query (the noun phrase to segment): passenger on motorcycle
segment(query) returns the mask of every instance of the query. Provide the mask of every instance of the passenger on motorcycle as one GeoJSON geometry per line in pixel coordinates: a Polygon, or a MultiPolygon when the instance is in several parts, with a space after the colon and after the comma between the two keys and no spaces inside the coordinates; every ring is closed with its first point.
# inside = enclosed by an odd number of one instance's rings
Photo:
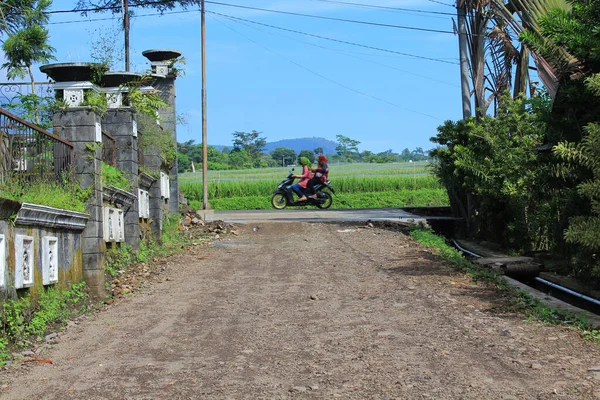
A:
{"type": "Polygon", "coordinates": [[[292,188],[299,197],[297,201],[306,201],[307,198],[304,192],[310,179],[313,177],[313,173],[312,173],[310,168],[311,164],[310,160],[306,157],[299,157],[299,163],[303,166],[302,175],[293,175],[294,179],[295,178],[301,179],[297,183],[292,186],[292,188]]]}
{"type": "Polygon", "coordinates": [[[327,158],[323,155],[319,155],[317,168],[310,170],[315,174],[309,181],[307,187],[307,192],[310,196],[308,197],[317,198],[314,188],[315,185],[326,182],[328,178],[329,171],[327,158]]]}

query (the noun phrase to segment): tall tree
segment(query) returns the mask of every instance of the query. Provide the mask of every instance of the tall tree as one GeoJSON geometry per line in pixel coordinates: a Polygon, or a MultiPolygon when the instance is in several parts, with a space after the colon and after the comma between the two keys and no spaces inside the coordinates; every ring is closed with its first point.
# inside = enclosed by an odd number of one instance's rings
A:
{"type": "Polygon", "coordinates": [[[307,150],[303,150],[299,153],[298,157],[304,157],[308,158],[311,163],[314,163],[315,161],[315,155],[313,151],[307,150]]]}
{"type": "Polygon", "coordinates": [[[32,8],[23,10],[24,18],[21,19],[19,25],[12,25],[17,30],[5,40],[2,45],[2,49],[5,55],[6,61],[1,67],[7,70],[7,78],[13,79],[18,77],[22,79],[29,74],[32,85],[32,89],[35,89],[33,73],[31,67],[35,63],[45,63],[54,58],[53,54],[54,50],[48,43],[48,30],[42,26],[48,22],[47,8],[51,5],[52,0],[38,0],[30,3],[32,8]]]}
{"type": "MultiPolygon", "coordinates": [[[[536,88],[530,81],[529,72],[529,59],[532,58],[536,64],[539,77],[552,97],[556,94],[558,83],[556,73],[558,63],[549,62],[529,40],[519,44],[518,39],[525,30],[530,31],[539,38],[539,20],[553,8],[570,9],[568,0],[457,0],[457,4],[467,9],[467,32],[469,55],[469,64],[476,114],[479,119],[488,113],[488,110],[493,103],[493,114],[496,115],[500,102],[504,97],[505,90],[511,91],[514,99],[521,93],[527,94],[527,88],[533,96],[536,88]]],[[[565,63],[571,63],[575,60],[563,49],[554,47],[551,54],[565,63]]]]}
{"type": "Polygon", "coordinates": [[[0,2],[0,38],[6,35],[14,34],[16,32],[25,24],[26,20],[39,19],[44,15],[35,15],[39,12],[37,6],[38,0],[5,0],[0,2]]]}
{"type": "MultiPolygon", "coordinates": [[[[157,10],[160,12],[171,10],[177,7],[187,8],[193,6],[197,6],[200,4],[200,0],[175,0],[171,1],[159,0],[128,0],[129,7],[133,8],[137,7],[144,8],[152,8],[157,10]]],[[[83,10],[88,10],[92,12],[99,12],[110,11],[114,13],[120,13],[123,2],[123,0],[78,0],[75,10],[81,11],[87,13],[88,11],[83,10]]]]}
{"type": "Polygon", "coordinates": [[[273,159],[277,161],[278,165],[284,166],[295,163],[296,159],[296,153],[293,149],[289,148],[280,147],[276,147],[270,154],[273,159]]]}
{"type": "Polygon", "coordinates": [[[239,132],[237,131],[233,133],[234,139],[233,141],[234,151],[244,150],[248,156],[252,161],[252,165],[259,168],[261,159],[261,154],[266,145],[266,138],[259,136],[263,133],[254,130],[250,133],[244,132],[239,132]]]}
{"type": "Polygon", "coordinates": [[[343,157],[347,160],[352,160],[358,157],[358,144],[360,144],[360,141],[352,139],[343,135],[336,135],[337,143],[336,150],[337,154],[343,157]]]}
{"type": "Polygon", "coordinates": [[[536,65],[538,75],[551,97],[555,98],[558,88],[560,71],[578,62],[564,47],[553,45],[545,39],[541,31],[540,21],[544,19],[553,10],[559,10],[567,12],[571,9],[571,2],[567,0],[510,0],[506,2],[502,0],[492,0],[494,13],[503,20],[522,41],[525,47],[521,49],[517,63],[516,82],[524,88],[523,78],[527,73],[527,65],[530,54],[536,65]],[[550,48],[552,50],[543,52],[542,48],[550,48]]]}
{"type": "Polygon", "coordinates": [[[40,123],[39,113],[40,101],[35,92],[35,81],[31,65],[38,63],[46,63],[55,58],[53,54],[54,50],[48,43],[48,31],[44,26],[48,21],[47,10],[53,0],[39,0],[28,4],[33,8],[23,10],[23,17],[18,25],[12,26],[17,30],[2,43],[2,48],[6,61],[1,68],[7,70],[8,79],[23,78],[28,75],[31,82],[31,95],[21,96],[21,103],[28,103],[32,108],[32,118],[35,123],[40,123]]]}
{"type": "Polygon", "coordinates": [[[78,0],[75,10],[80,11],[85,15],[89,12],[101,12],[110,11],[113,13],[123,13],[123,27],[125,34],[125,47],[124,51],[125,55],[125,70],[129,71],[129,26],[130,16],[132,13],[131,8],[152,8],[157,10],[161,13],[173,9],[177,7],[181,7],[185,9],[191,6],[199,6],[202,0],[173,0],[169,1],[161,0],[78,0]]]}

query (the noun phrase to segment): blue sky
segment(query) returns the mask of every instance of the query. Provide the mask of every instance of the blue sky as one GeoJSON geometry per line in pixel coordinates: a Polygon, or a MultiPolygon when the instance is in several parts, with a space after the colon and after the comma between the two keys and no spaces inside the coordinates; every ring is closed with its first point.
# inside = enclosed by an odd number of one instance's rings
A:
{"type": "MultiPolygon", "coordinates": [[[[231,145],[232,132],[258,130],[270,141],[302,137],[323,137],[333,141],[338,133],[360,141],[359,150],[383,151],[434,147],[429,139],[444,120],[461,118],[457,36],[451,34],[382,27],[293,16],[207,3],[207,10],[279,27],[331,38],[439,60],[434,61],[363,48],[280,30],[246,22],[240,23],[216,14],[207,14],[208,144],[231,145]]],[[[178,126],[178,141],[201,140],[201,95],[200,16],[198,11],[161,15],[150,9],[135,9],[136,17],[132,19],[130,37],[132,70],[143,72],[150,66],[141,53],[148,49],[178,49],[186,59],[186,76],[177,79],[177,113],[185,117],[187,124],[178,126]]],[[[451,15],[422,13],[368,8],[315,0],[222,0],[230,4],[446,31],[452,31],[451,15]]],[[[53,14],[49,25],[51,45],[56,48],[56,62],[91,61],[90,49],[100,35],[120,54],[123,42],[119,14],[101,13],[84,17],[77,14],[53,14]]],[[[454,8],[431,0],[344,0],[350,2],[453,14],[454,8]]],[[[72,9],[76,1],[54,0],[53,10],[72,9]]],[[[123,63],[118,60],[112,70],[124,70],[123,63]]],[[[40,80],[46,77],[38,72],[40,80]]]]}

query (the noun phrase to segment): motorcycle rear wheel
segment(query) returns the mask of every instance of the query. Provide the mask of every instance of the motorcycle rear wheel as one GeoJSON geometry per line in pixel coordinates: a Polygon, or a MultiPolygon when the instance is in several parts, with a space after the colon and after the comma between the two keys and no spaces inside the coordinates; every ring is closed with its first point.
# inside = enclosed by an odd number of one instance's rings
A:
{"type": "Polygon", "coordinates": [[[331,194],[327,192],[320,192],[319,195],[319,197],[325,197],[325,202],[317,204],[317,207],[321,209],[328,209],[332,204],[333,200],[331,194]]]}
{"type": "Polygon", "coordinates": [[[271,199],[271,203],[274,209],[285,209],[288,204],[287,203],[287,198],[285,194],[283,193],[274,193],[271,199]]]}

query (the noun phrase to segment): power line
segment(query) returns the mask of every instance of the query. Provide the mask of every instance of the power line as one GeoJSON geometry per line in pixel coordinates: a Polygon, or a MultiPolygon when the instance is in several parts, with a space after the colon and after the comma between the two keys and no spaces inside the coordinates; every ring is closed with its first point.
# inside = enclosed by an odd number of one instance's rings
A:
{"type": "MultiPolygon", "coordinates": [[[[230,7],[275,13],[305,17],[310,18],[329,20],[341,22],[351,23],[375,26],[399,29],[413,30],[417,31],[437,33],[454,34],[454,31],[441,30],[417,27],[389,24],[367,21],[356,20],[315,15],[262,8],[246,6],[235,4],[211,1],[206,1],[206,3],[230,7]]],[[[120,9],[122,6],[110,6],[106,7],[92,8],[76,10],[61,10],[49,11],[48,14],[71,13],[82,13],[120,9]]],[[[130,7],[142,7],[148,5],[153,5],[169,3],[169,1],[163,1],[153,2],[149,1],[132,5],[130,7]]]]}
{"type": "Polygon", "coordinates": [[[261,8],[246,6],[210,1],[206,1],[206,3],[231,7],[276,13],[290,15],[312,18],[359,24],[383,27],[401,29],[412,30],[436,33],[454,34],[454,31],[449,31],[407,26],[388,24],[374,22],[337,18],[308,14],[261,8]]]}
{"type": "Polygon", "coordinates": [[[304,32],[281,27],[250,20],[216,12],[208,10],[205,12],[221,16],[251,23],[294,33],[340,43],[380,51],[401,55],[410,57],[454,65],[458,65],[458,63],[430,57],[420,56],[412,54],[367,45],[336,39],[314,34],[304,32]]]}
{"type": "MultiPolygon", "coordinates": [[[[234,22],[246,25],[242,21],[263,25],[274,28],[316,37],[322,39],[363,47],[378,51],[388,52],[393,54],[413,57],[418,58],[425,58],[420,56],[379,48],[359,44],[320,36],[273,26],[231,16],[225,14],[215,13],[229,19],[234,22]]],[[[344,54],[360,60],[378,65],[423,78],[451,86],[458,86],[453,84],[433,78],[408,71],[389,65],[366,59],[353,55],[356,53],[331,48],[289,37],[289,36],[280,35],[280,36],[316,47],[344,54]]],[[[84,20],[53,22],[48,24],[67,24],[110,20],[114,20],[115,16],[110,18],[100,18],[84,20]]],[[[164,12],[165,15],[178,14],[194,12],[200,12],[197,10],[187,10],[185,11],[164,12]]],[[[139,14],[134,16],[134,19],[140,17],[153,17],[161,14],[152,13],[147,14],[139,14]]],[[[424,59],[454,64],[459,63],[447,61],[440,59],[434,59],[426,58],[424,59]]],[[[375,54],[363,54],[362,55],[372,56],[375,54]]],[[[206,10],[207,13],[214,13],[206,10]]],[[[272,35],[273,33],[266,32],[272,35]]]]}
{"type": "Polygon", "coordinates": [[[450,4],[435,0],[426,0],[428,1],[446,6],[454,8],[457,6],[450,4]]]}
{"type": "Polygon", "coordinates": [[[279,57],[321,78],[346,89],[356,93],[362,95],[407,111],[415,113],[434,119],[439,120],[439,118],[423,113],[403,107],[389,101],[383,99],[352,88],[346,85],[329,78],[284,56],[269,48],[264,46],[217,19],[213,17],[215,20],[234,32],[267,51],[278,56],[279,57]]]}
{"type": "MultiPolygon", "coordinates": [[[[269,32],[253,26],[247,24],[243,22],[227,18],[231,21],[268,34],[283,37],[287,39],[299,42],[308,45],[330,51],[337,52],[356,59],[367,62],[415,76],[447,85],[457,87],[461,86],[454,84],[433,78],[408,71],[386,64],[381,63],[356,56],[357,53],[345,51],[325,46],[320,45],[313,43],[290,37],[286,35],[269,32]]],[[[361,54],[370,56],[371,54],[361,54]]]]}
{"type": "MultiPolygon", "coordinates": [[[[152,17],[166,15],[182,14],[186,13],[197,12],[201,12],[198,10],[184,10],[182,11],[178,11],[159,13],[137,14],[132,16],[132,18],[147,17],[152,17]]],[[[108,18],[93,18],[85,20],[60,21],[56,22],[52,22],[48,23],[50,25],[54,25],[67,24],[76,23],[91,22],[109,20],[114,20],[115,16],[108,18]]]]}
{"type": "MultiPolygon", "coordinates": [[[[228,18],[247,22],[272,28],[321,39],[369,49],[399,55],[443,63],[454,65],[458,65],[458,63],[437,58],[416,55],[378,47],[366,45],[327,37],[295,30],[275,26],[233,16],[212,11],[206,10],[206,12],[228,18]]],[[[185,10],[181,11],[167,12],[161,14],[157,13],[143,14],[135,15],[134,18],[162,15],[169,15],[195,12],[199,12],[199,10],[185,10]]],[[[110,20],[114,18],[104,18],[100,19],[91,19],[84,21],[65,21],[48,23],[53,25],[83,22],[90,22],[108,20],[110,20]]]]}
{"type": "Polygon", "coordinates": [[[49,25],[53,25],[70,24],[77,23],[92,22],[99,21],[114,20],[115,18],[116,17],[112,17],[108,18],[99,18],[83,20],[62,21],[55,22],[51,22],[47,23],[49,25]]]}
{"type": "MultiPolygon", "coordinates": [[[[378,9],[390,11],[401,11],[421,13],[432,14],[444,15],[455,16],[456,13],[443,12],[415,9],[396,7],[376,5],[372,5],[360,3],[348,2],[344,1],[326,0],[311,0],[314,1],[336,4],[356,6],[366,8],[378,9]]],[[[443,5],[448,5],[447,3],[443,5]]]]}
{"type": "MultiPolygon", "coordinates": [[[[72,13],[79,13],[98,12],[114,10],[119,10],[123,7],[120,5],[116,6],[99,7],[84,9],[61,10],[57,10],[46,12],[49,14],[72,13]]],[[[165,5],[173,3],[173,0],[151,1],[149,0],[144,2],[139,2],[135,4],[129,4],[129,7],[140,7],[161,5],[165,5]]]]}
{"type": "Polygon", "coordinates": [[[73,13],[78,13],[97,12],[106,11],[118,9],[121,9],[121,6],[109,6],[107,7],[102,7],[86,9],[63,10],[58,10],[48,11],[47,14],[54,14],[73,13]]]}

